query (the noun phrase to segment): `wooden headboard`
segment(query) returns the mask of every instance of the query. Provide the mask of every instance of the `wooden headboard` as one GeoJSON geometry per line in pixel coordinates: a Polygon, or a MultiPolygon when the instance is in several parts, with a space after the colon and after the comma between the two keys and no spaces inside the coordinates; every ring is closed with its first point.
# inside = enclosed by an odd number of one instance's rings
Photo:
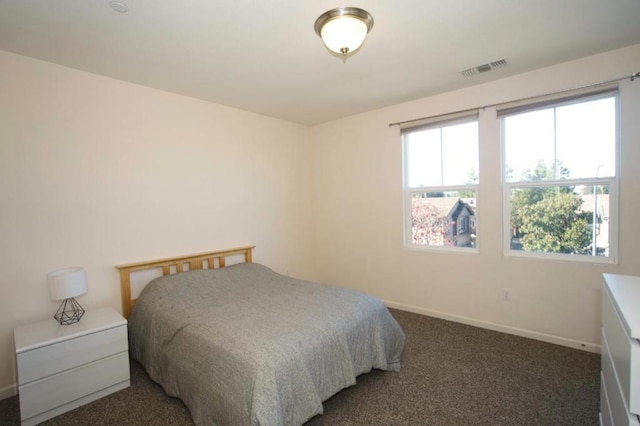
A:
{"type": "Polygon", "coordinates": [[[231,249],[189,255],[185,255],[174,257],[128,264],[118,265],[116,267],[120,272],[122,307],[122,313],[125,318],[128,318],[132,308],[135,304],[136,300],[131,298],[131,273],[135,271],[154,269],[162,269],[162,275],[168,275],[186,270],[205,269],[212,269],[225,267],[226,263],[226,257],[237,255],[244,255],[244,261],[248,263],[252,262],[252,250],[256,246],[244,246],[231,249]]]}

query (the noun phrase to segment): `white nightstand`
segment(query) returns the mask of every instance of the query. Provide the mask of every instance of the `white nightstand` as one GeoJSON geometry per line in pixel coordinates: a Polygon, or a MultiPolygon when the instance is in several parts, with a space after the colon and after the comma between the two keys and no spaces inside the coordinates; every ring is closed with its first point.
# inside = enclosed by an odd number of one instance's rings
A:
{"type": "Polygon", "coordinates": [[[130,386],[130,377],[127,332],[127,321],[112,308],[105,308],[86,312],[79,323],[61,326],[54,318],[29,325],[19,326],[14,329],[14,338],[17,362],[20,408],[22,425],[33,425],[130,386]]]}

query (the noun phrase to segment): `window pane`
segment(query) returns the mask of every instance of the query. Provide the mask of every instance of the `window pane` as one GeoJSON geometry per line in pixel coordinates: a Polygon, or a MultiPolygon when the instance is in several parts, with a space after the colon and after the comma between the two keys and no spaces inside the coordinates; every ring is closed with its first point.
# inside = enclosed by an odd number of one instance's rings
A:
{"type": "Polygon", "coordinates": [[[505,146],[506,180],[510,182],[526,180],[540,180],[546,176],[546,165],[552,166],[554,162],[554,118],[553,109],[542,110],[530,112],[504,118],[504,136],[505,146]]]}
{"type": "Polygon", "coordinates": [[[475,120],[474,122],[466,123],[442,128],[443,152],[443,180],[442,185],[460,185],[478,183],[478,124],[475,120]]]}
{"type": "Polygon", "coordinates": [[[557,179],[603,177],[615,176],[615,159],[616,117],[615,96],[603,99],[583,102],[510,116],[504,118],[505,168],[506,181],[511,182],[557,179]]]}
{"type": "Polygon", "coordinates": [[[413,192],[411,200],[411,241],[413,245],[450,247],[475,247],[476,235],[476,222],[475,207],[476,195],[474,190],[468,191],[426,192],[413,192]]]}
{"type": "Polygon", "coordinates": [[[615,176],[615,139],[616,135],[615,98],[608,98],[592,101],[569,105],[557,108],[557,156],[562,165],[567,169],[570,178],[608,177],[615,176]]]}
{"type": "Polygon", "coordinates": [[[407,158],[407,171],[408,187],[441,186],[461,185],[478,182],[478,122],[472,122],[413,132],[405,134],[405,154],[407,158]]]}
{"type": "Polygon", "coordinates": [[[405,154],[407,158],[407,174],[409,187],[434,186],[438,186],[442,185],[442,169],[441,132],[439,128],[410,133],[405,135],[405,154]]]}
{"type": "Polygon", "coordinates": [[[609,256],[609,185],[592,186],[582,185],[574,187],[551,186],[543,187],[513,188],[510,195],[511,217],[510,249],[514,250],[543,253],[559,253],[588,256],[609,256]]]}

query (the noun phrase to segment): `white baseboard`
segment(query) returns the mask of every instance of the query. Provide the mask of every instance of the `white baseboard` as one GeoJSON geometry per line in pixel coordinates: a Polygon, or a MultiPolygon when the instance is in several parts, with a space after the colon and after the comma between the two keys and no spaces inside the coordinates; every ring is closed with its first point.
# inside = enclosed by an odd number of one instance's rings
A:
{"type": "Polygon", "coordinates": [[[533,339],[545,342],[582,350],[594,353],[601,353],[601,346],[599,345],[547,334],[505,325],[484,321],[462,316],[454,315],[432,310],[409,305],[402,304],[390,301],[383,301],[388,307],[419,314],[456,322],[500,332],[533,339]]]}
{"type": "Polygon", "coordinates": [[[17,395],[17,386],[15,384],[2,388],[0,388],[0,400],[1,400],[17,395]]]}

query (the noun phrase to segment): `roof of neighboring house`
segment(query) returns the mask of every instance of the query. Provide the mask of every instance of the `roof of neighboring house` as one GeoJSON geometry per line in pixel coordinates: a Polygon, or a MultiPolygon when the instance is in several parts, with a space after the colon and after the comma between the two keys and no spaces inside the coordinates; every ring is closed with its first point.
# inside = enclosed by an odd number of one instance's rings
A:
{"type": "Polygon", "coordinates": [[[475,209],[476,203],[476,199],[474,198],[468,198],[464,197],[466,198],[461,198],[462,201],[467,204],[473,209],[475,209]]]}
{"type": "Polygon", "coordinates": [[[455,205],[459,202],[459,198],[453,197],[430,197],[424,199],[424,202],[434,206],[442,216],[448,216],[451,212],[455,205]]]}
{"type": "Polygon", "coordinates": [[[460,201],[459,203],[455,205],[455,209],[454,211],[450,213],[452,218],[457,218],[462,212],[462,211],[466,209],[469,213],[470,215],[474,215],[474,211],[473,210],[468,204],[461,200],[460,201]]]}
{"type": "Polygon", "coordinates": [[[471,208],[468,204],[457,197],[431,197],[427,198],[423,198],[424,202],[429,204],[435,207],[442,216],[450,216],[453,218],[457,217],[463,209],[467,208],[469,210],[470,214],[474,214],[473,208],[471,208]]]}

